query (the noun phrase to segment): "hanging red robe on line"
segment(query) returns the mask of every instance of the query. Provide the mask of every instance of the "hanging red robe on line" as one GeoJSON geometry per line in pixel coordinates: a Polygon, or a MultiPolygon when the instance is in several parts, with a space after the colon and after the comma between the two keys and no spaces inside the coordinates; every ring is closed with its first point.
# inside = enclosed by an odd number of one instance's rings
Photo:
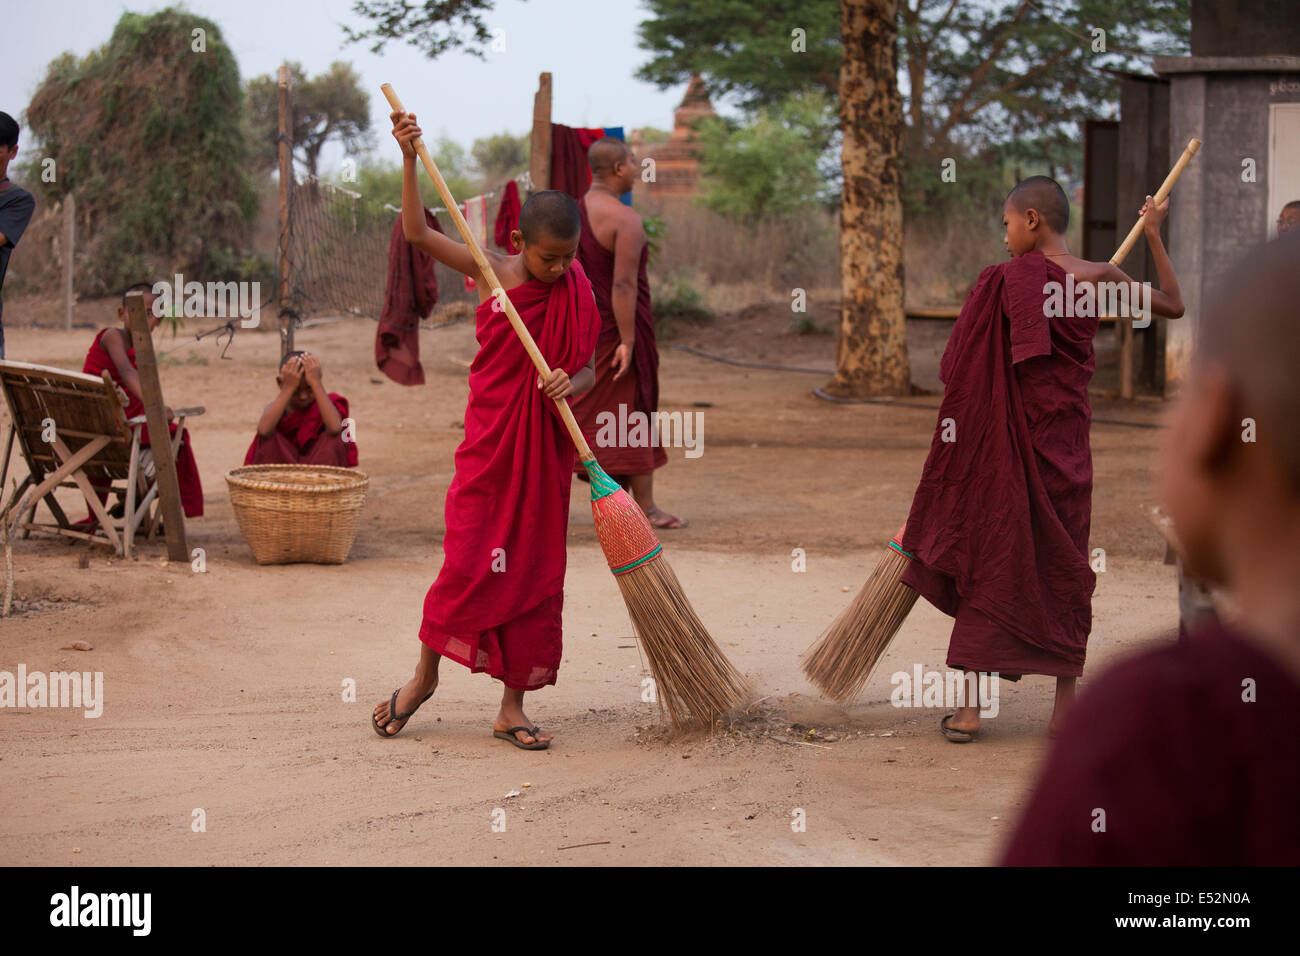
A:
{"type": "Polygon", "coordinates": [[[511,255],[520,252],[510,241],[510,233],[518,227],[522,207],[520,201],[517,183],[512,179],[505,184],[494,225],[494,238],[498,247],[511,255]]]}
{"type": "MultiPolygon", "coordinates": [[[[569,498],[575,450],[552,401],[537,386],[537,373],[504,314],[488,299],[475,313],[479,350],[470,368],[464,439],[455,453],[455,474],[445,502],[444,566],[426,595],[420,640],[438,653],[500,680],[513,689],[532,690],[556,682],[562,649],[561,621],[569,498]]],[[[574,376],[591,358],[600,327],[591,285],[577,261],[552,285],[532,279],[507,292],[547,363],[574,376]]]]}
{"type": "MultiPolygon", "coordinates": [[[[183,513],[187,517],[198,517],[203,515],[203,496],[201,483],[191,444],[191,431],[186,428],[175,462],[183,513]]],[[[103,371],[108,371],[112,379],[128,397],[125,414],[128,419],[146,414],[142,401],[127,389],[112,358],[102,344],[102,338],[109,329],[103,329],[98,333],[89,349],[82,368],[83,373],[99,377],[103,371]]],[[[141,447],[151,447],[147,425],[141,425],[141,447]]],[[[136,368],[135,350],[133,346],[126,353],[132,367],[136,368]]],[[[169,422],[169,433],[174,435],[177,427],[176,422],[169,422]]]]}
{"type": "MultiPolygon", "coordinates": [[[[419,323],[429,316],[439,297],[434,258],[405,240],[400,214],[390,235],[389,258],[385,302],[376,333],[375,356],[377,367],[396,383],[411,386],[424,384],[425,378],[419,358],[419,323]]],[[[436,217],[427,207],[424,211],[426,224],[435,231],[443,232],[436,217]]]]}
{"type": "Polygon", "coordinates": [[[901,580],[955,619],[947,666],[997,672],[1011,679],[1027,673],[1067,676],[1081,675],[1091,623],[1091,599],[1096,579],[1088,560],[1092,470],[1089,436],[1091,409],[1087,391],[1095,366],[1096,317],[1046,317],[1044,285],[1053,281],[1064,284],[1066,272],[1036,251],[984,270],[962,309],[942,359],[940,376],[946,387],[935,435],[907,522],[902,548],[915,556],[901,580]]]}

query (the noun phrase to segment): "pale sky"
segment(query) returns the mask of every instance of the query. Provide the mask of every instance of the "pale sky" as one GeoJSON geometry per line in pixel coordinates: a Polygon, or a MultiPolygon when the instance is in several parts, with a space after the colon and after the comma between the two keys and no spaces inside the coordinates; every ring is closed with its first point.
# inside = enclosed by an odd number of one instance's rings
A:
{"type": "MultiPolygon", "coordinates": [[[[505,131],[520,135],[530,129],[533,97],[540,71],[553,73],[553,121],[573,126],[672,127],[672,113],[685,91],[685,84],[662,92],[632,76],[650,54],[636,47],[636,26],[650,15],[638,0],[498,0],[484,21],[504,29],[505,53],[487,52],[485,61],[455,50],[432,62],[404,42],[390,42],[381,55],[372,54],[365,43],[345,45],[341,22],[358,29],[365,25],[351,10],[353,0],[186,0],[184,7],[217,23],[234,54],[242,79],[273,72],[284,59],[300,61],[309,77],[325,71],[333,60],[350,61],[373,96],[372,121],[379,156],[396,161],[400,153],[387,131],[387,104],[378,87],[390,81],[431,140],[441,129],[466,148],[478,137],[505,131]]],[[[21,115],[52,59],[68,50],[81,57],[106,42],[123,11],[146,13],[164,8],[168,3],[124,3],[119,0],[0,0],[4,25],[0,43],[0,109],[23,121],[21,115]]],[[[337,167],[341,150],[325,155],[325,169],[337,167]]]]}

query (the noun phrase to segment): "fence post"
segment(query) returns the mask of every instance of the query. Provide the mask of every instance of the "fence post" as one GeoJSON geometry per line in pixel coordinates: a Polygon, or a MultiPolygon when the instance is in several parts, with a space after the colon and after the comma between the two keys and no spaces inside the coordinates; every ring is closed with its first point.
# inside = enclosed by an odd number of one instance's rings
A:
{"type": "Polygon", "coordinates": [[[539,77],[539,84],[534,101],[533,122],[530,140],[530,175],[534,190],[545,190],[551,187],[551,152],[552,144],[551,127],[552,73],[542,72],[539,77]]]}
{"type": "Polygon", "coordinates": [[[74,298],[73,288],[74,284],[75,222],[75,199],[73,193],[68,193],[63,202],[64,232],[64,244],[65,248],[64,267],[65,326],[68,330],[72,330],[72,321],[74,298]]]}
{"type": "Polygon", "coordinates": [[[292,128],[289,68],[282,64],[278,71],[278,150],[279,172],[279,283],[277,294],[279,305],[278,323],[281,349],[280,354],[281,359],[294,348],[294,321],[289,309],[290,291],[292,287],[290,271],[290,192],[292,185],[292,128]]]}

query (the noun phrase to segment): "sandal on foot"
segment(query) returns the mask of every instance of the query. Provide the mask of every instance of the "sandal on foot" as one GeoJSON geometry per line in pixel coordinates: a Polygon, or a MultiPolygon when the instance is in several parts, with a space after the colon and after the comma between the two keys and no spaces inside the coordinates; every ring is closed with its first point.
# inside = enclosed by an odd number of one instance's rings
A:
{"type": "Polygon", "coordinates": [[[951,713],[944,716],[941,720],[941,731],[947,740],[956,743],[964,743],[971,742],[979,731],[970,732],[962,731],[948,727],[948,720],[957,715],[951,713]]]}
{"type": "Polygon", "coordinates": [[[655,518],[647,514],[647,519],[653,528],[657,530],[668,530],[683,529],[689,527],[689,521],[670,514],[659,509],[656,509],[660,517],[655,518]]]}
{"type": "Polygon", "coordinates": [[[382,724],[376,721],[372,714],[371,726],[379,736],[389,739],[398,735],[405,726],[405,722],[428,700],[433,696],[434,691],[429,692],[412,710],[405,714],[397,713],[397,700],[401,687],[393,692],[390,702],[390,717],[382,724]],[[387,734],[388,725],[397,721],[403,721],[402,725],[395,734],[387,734]]]}
{"type": "Polygon", "coordinates": [[[550,741],[542,741],[538,739],[540,729],[536,726],[530,728],[525,726],[510,727],[507,731],[499,731],[494,729],[493,733],[494,737],[506,740],[510,742],[520,749],[533,750],[548,749],[550,741]],[[519,731],[534,737],[534,742],[530,744],[524,743],[515,736],[519,731]]]}

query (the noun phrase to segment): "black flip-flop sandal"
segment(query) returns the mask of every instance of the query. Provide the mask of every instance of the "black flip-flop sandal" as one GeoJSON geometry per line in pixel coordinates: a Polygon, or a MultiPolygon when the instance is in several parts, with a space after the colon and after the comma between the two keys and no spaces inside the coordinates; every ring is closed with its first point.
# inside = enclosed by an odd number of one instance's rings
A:
{"type": "Polygon", "coordinates": [[[955,743],[967,743],[973,741],[978,731],[972,732],[967,732],[948,727],[948,720],[956,716],[954,712],[944,716],[941,720],[941,731],[946,739],[955,743]]]}
{"type": "Polygon", "coordinates": [[[386,739],[390,739],[398,735],[405,726],[405,722],[409,720],[419,708],[433,696],[434,690],[425,696],[411,711],[405,714],[397,714],[397,700],[401,687],[394,691],[390,701],[390,717],[382,724],[375,721],[373,714],[370,722],[372,727],[378,735],[386,739]],[[391,735],[387,733],[387,725],[397,721],[403,721],[402,727],[398,729],[397,733],[391,735]]]}
{"type": "Polygon", "coordinates": [[[520,749],[533,750],[548,749],[550,741],[542,741],[537,738],[541,728],[536,726],[532,727],[519,726],[510,728],[506,731],[493,730],[494,737],[506,740],[510,742],[520,749]],[[533,737],[535,741],[531,744],[525,744],[514,735],[518,732],[523,732],[533,737]]]}

